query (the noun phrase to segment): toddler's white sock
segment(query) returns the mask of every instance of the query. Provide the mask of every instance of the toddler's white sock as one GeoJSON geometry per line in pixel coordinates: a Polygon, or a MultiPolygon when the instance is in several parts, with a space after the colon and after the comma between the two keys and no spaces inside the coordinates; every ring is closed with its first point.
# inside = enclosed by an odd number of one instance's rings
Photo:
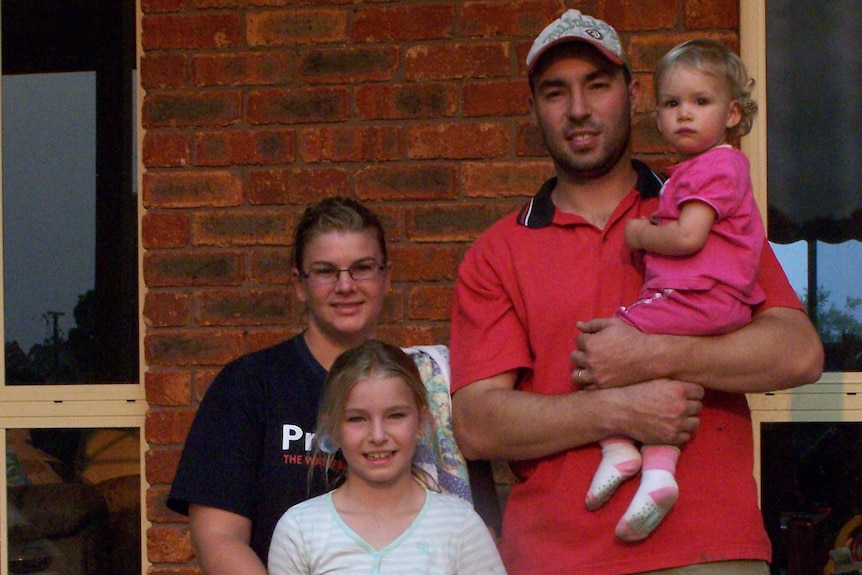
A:
{"type": "Polygon", "coordinates": [[[632,441],[626,438],[614,437],[600,442],[602,449],[602,460],[592,480],[591,485],[586,496],[586,506],[588,510],[594,511],[603,505],[613,494],[620,484],[637,473],[641,466],[641,455],[637,448],[632,441]]]}
{"type": "Polygon", "coordinates": [[[679,449],[673,446],[661,445],[643,446],[643,469],[640,485],[628,509],[616,527],[616,535],[626,541],[638,541],[647,537],[663,519],[677,501],[679,494],[679,488],[674,476],[676,463],[679,455],[679,449]]]}

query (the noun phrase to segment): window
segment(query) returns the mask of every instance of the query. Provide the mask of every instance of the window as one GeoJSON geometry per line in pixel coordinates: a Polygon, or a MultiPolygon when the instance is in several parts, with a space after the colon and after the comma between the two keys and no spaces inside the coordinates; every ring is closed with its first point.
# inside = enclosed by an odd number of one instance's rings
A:
{"type": "Polygon", "coordinates": [[[145,572],[142,529],[142,433],[146,403],[139,377],[138,220],[135,93],[136,41],[134,0],[62,2],[58,0],[4,0],[0,6],[2,29],[0,107],[2,153],[0,199],[0,263],[2,267],[0,328],[4,336],[4,359],[0,364],[0,443],[7,453],[0,474],[0,573],[81,573],[140,574],[145,572]]]}
{"type": "Polygon", "coordinates": [[[740,1],[742,57],[758,84],[755,95],[762,108],[751,135],[743,139],[743,148],[752,162],[752,175],[762,208],[768,205],[768,233],[774,248],[793,285],[805,302],[827,349],[826,372],[818,383],[782,392],[750,395],[755,445],[755,475],[759,482],[765,523],[773,544],[772,573],[789,575],[838,572],[842,555],[862,567],[862,505],[859,477],[862,455],[859,438],[862,433],[862,274],[862,105],[862,4],[857,0],[808,3],[797,0],[740,1]]]}
{"type": "Polygon", "coordinates": [[[862,44],[862,3],[858,0],[837,0],[826,3],[808,3],[797,0],[761,0],[755,3],[740,3],[749,28],[743,32],[744,57],[759,85],[758,98],[762,112],[754,125],[759,129],[745,149],[758,165],[759,191],[767,190],[768,236],[793,285],[803,298],[823,340],[826,351],[826,372],[862,372],[862,183],[862,44]]]}

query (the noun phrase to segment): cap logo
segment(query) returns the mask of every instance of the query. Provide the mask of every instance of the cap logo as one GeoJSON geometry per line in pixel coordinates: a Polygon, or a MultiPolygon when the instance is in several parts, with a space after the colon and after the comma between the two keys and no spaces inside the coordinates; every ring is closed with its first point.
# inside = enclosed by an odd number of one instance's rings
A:
{"type": "Polygon", "coordinates": [[[597,30],[593,29],[585,29],[585,33],[589,35],[597,40],[601,40],[603,39],[603,35],[597,30]]]}

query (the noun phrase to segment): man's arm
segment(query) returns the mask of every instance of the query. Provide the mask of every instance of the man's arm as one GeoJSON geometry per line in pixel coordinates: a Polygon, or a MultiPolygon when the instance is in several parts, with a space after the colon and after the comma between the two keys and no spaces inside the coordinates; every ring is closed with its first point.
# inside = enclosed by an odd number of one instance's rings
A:
{"type": "Polygon", "coordinates": [[[615,435],[624,435],[643,442],[680,444],[688,441],[699,424],[697,416],[702,407],[703,387],[678,381],[657,380],[617,389],[586,391],[562,395],[546,395],[516,390],[517,371],[510,371],[468,385],[453,394],[453,424],[457,441],[464,455],[470,459],[489,459],[520,460],[547,456],[615,435]]]}
{"type": "Polygon", "coordinates": [[[602,389],[628,385],[635,382],[664,377],[694,382],[710,389],[729,392],[755,393],[789,388],[817,381],[822,373],[824,354],[819,336],[805,313],[797,309],[774,307],[757,314],[749,324],[733,332],[718,336],[686,336],[646,335],[618,319],[598,319],[578,324],[583,333],[577,338],[578,349],[572,353],[572,360],[582,371],[581,382],[589,387],[602,389]]]}
{"type": "Polygon", "coordinates": [[[199,564],[206,575],[266,575],[267,571],[260,559],[249,545],[251,534],[251,519],[228,511],[206,506],[191,504],[189,510],[190,525],[192,541],[195,548],[199,564]]]}

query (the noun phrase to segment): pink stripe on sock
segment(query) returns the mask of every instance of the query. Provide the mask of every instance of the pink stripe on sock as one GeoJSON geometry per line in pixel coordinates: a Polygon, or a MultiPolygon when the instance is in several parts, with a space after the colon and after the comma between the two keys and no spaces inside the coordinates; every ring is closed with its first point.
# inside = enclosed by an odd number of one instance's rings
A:
{"type": "Polygon", "coordinates": [[[643,461],[642,471],[655,469],[664,470],[674,474],[677,461],[680,453],[679,449],[673,446],[665,445],[652,445],[642,447],[643,461]]]}

